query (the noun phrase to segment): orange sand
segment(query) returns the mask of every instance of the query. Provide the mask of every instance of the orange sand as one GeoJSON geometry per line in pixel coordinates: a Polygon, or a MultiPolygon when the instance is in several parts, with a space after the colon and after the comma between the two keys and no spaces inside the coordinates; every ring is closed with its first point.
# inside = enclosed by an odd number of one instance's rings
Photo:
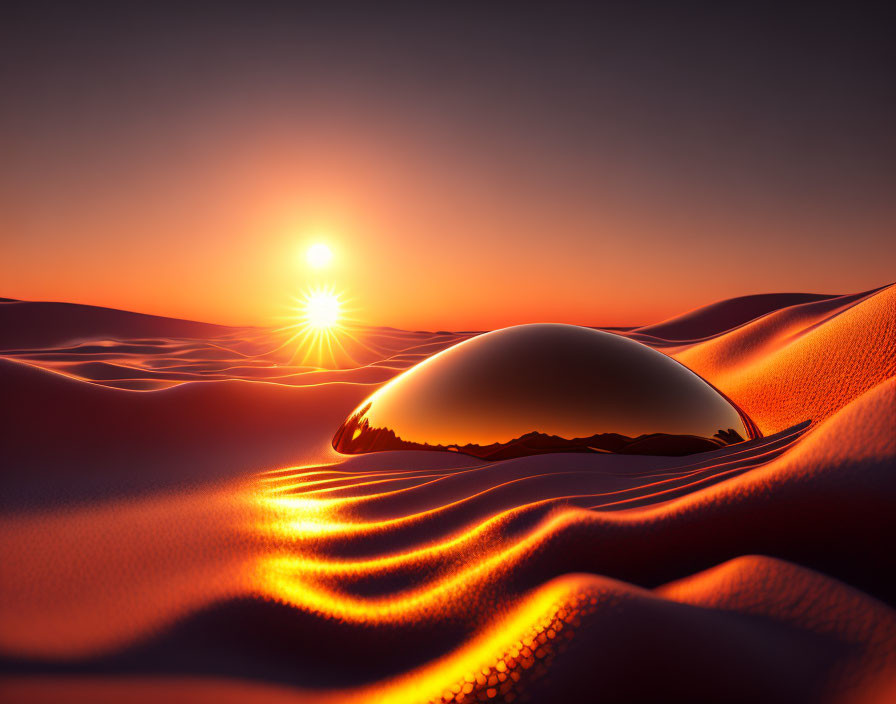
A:
{"type": "Polygon", "coordinates": [[[1,303],[4,465],[0,520],[0,700],[9,701],[417,702],[534,701],[884,702],[896,684],[896,556],[896,473],[896,287],[850,296],[737,299],[625,333],[670,354],[712,382],[751,415],[767,437],[712,453],[673,458],[603,455],[547,455],[489,463],[453,453],[397,452],[343,458],[328,446],[336,426],[378,383],[468,335],[363,328],[331,358],[300,362],[278,332],[261,329],[233,329],[63,304],[1,303]]]}

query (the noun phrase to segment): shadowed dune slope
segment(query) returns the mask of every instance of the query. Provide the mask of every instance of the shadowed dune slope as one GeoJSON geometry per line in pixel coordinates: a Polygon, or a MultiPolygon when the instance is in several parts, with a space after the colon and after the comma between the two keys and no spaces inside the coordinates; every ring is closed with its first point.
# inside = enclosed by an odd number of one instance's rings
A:
{"type": "Polygon", "coordinates": [[[701,339],[725,332],[775,310],[811,302],[826,300],[835,297],[822,294],[788,293],[743,296],[725,300],[698,308],[685,314],[661,322],[633,329],[629,332],[670,341],[680,341],[701,339]]]}
{"type": "Polygon", "coordinates": [[[185,337],[206,338],[220,336],[232,332],[233,328],[216,325],[77,304],[48,302],[8,301],[0,303],[0,348],[7,349],[53,347],[81,340],[129,339],[163,337],[185,337]]]}
{"type": "Polygon", "coordinates": [[[262,469],[290,462],[311,461],[330,451],[323,439],[342,418],[341,405],[358,403],[368,391],[367,385],[342,383],[301,387],[234,380],[211,383],[186,384],[154,392],[140,393],[90,384],[20,363],[0,359],[0,382],[5,390],[0,422],[9,439],[4,450],[4,490],[0,506],[10,508],[17,504],[42,505],[176,486],[219,480],[243,473],[249,468],[262,469]],[[321,410],[309,415],[310,407],[321,410]]]}

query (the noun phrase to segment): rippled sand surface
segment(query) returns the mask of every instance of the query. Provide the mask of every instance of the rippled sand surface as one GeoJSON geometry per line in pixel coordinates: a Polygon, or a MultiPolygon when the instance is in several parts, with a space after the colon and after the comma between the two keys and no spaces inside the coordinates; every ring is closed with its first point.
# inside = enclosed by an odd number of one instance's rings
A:
{"type": "Polygon", "coordinates": [[[707,379],[748,413],[765,437],[686,458],[556,453],[491,462],[456,453],[402,451],[343,457],[330,448],[333,432],[360,401],[397,373],[474,334],[363,329],[329,360],[332,370],[298,363],[279,332],[263,329],[235,329],[65,304],[0,302],[3,458],[0,527],[0,701],[424,702],[533,701],[888,702],[896,690],[896,287],[846,296],[764,296],[720,302],[666,322],[622,333],[674,357],[707,379]]]}

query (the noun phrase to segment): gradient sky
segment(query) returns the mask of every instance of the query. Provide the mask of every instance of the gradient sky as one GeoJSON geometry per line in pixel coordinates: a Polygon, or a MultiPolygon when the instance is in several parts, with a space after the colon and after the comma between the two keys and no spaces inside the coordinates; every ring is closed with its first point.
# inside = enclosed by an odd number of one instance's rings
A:
{"type": "Polygon", "coordinates": [[[0,20],[0,239],[0,296],[73,301],[228,323],[267,323],[311,283],[328,283],[347,294],[361,321],[410,328],[483,328],[541,320],[611,325],[649,323],[722,298],[771,291],[854,292],[896,280],[896,47],[891,35],[895,17],[857,4],[616,3],[595,7],[436,3],[193,4],[189,10],[161,3],[4,3],[0,20]],[[307,270],[302,251],[320,239],[335,249],[335,265],[321,275],[307,270]]]}

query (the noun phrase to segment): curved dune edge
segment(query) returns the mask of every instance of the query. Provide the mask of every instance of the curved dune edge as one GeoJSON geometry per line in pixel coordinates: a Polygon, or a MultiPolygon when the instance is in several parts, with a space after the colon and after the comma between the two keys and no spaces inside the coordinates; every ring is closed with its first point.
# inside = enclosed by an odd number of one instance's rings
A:
{"type": "Polygon", "coordinates": [[[776,310],[812,302],[827,300],[836,297],[831,295],[798,293],[774,293],[743,296],[716,302],[660,322],[632,329],[630,333],[648,336],[671,341],[683,341],[701,339],[724,333],[776,310]]]}
{"type": "Polygon", "coordinates": [[[808,670],[815,676],[814,686],[832,701],[846,700],[862,687],[870,691],[886,684],[896,664],[896,612],[833,580],[785,562],[759,556],[745,556],[651,592],[605,578],[588,575],[569,575],[552,580],[527,595],[511,613],[495,622],[478,638],[432,663],[394,679],[353,690],[330,692],[297,690],[223,680],[125,678],[121,681],[11,678],[2,681],[3,692],[17,701],[50,701],[63,694],[67,701],[154,701],[168,696],[191,701],[382,702],[473,701],[520,694],[583,697],[599,688],[607,701],[641,701],[687,683],[693,701],[710,701],[713,696],[729,701],[750,701],[761,692],[750,685],[748,678],[776,679],[781,696],[771,695],[767,701],[784,701],[808,670]],[[617,669],[619,652],[602,663],[592,658],[596,648],[621,648],[624,654],[651,663],[652,658],[669,658],[677,663],[679,682],[632,682],[630,674],[617,669]],[[764,637],[772,637],[789,645],[813,643],[796,662],[781,663],[777,650],[768,651],[764,637]],[[630,633],[652,633],[656,631],[672,634],[664,643],[638,646],[639,653],[631,652],[630,633]],[[710,675],[704,686],[693,686],[706,668],[719,667],[731,681],[726,689],[710,675]],[[557,679],[580,671],[587,661],[588,680],[557,679]],[[828,649],[846,653],[833,668],[827,660],[828,649]],[[741,638],[737,643],[726,642],[720,633],[741,638]],[[732,673],[731,651],[739,656],[732,673]],[[689,652],[689,659],[681,660],[679,648],[689,652]],[[691,659],[702,650],[699,664],[691,659]],[[544,681],[550,671],[554,681],[544,681]]]}
{"type": "MultiPolygon", "coordinates": [[[[747,410],[768,435],[751,443],[684,458],[552,455],[488,463],[450,453],[400,452],[345,458],[328,448],[333,428],[370,389],[345,376],[392,373],[460,338],[449,334],[374,331],[378,353],[353,370],[258,374],[254,381],[216,380],[217,375],[257,373],[263,364],[228,366],[266,341],[266,333],[151,345],[134,368],[185,364],[209,379],[142,394],[80,381],[32,351],[0,361],[0,373],[21,402],[14,438],[23,445],[17,472],[4,479],[16,499],[0,518],[0,696],[11,701],[399,701],[593,700],[620,701],[887,701],[896,650],[896,560],[886,548],[896,531],[894,335],[894,288],[852,296],[819,298],[764,313],[699,341],[666,340],[656,344],[696,370],[747,410]],[[126,485],[115,482],[143,473],[152,481],[126,485]],[[304,389],[275,379],[316,379],[304,389]]],[[[131,342],[112,341],[120,362],[131,342]]],[[[106,355],[100,345],[86,356],[106,355]]]]}
{"type": "Polygon", "coordinates": [[[776,432],[804,420],[823,420],[858,396],[896,373],[896,285],[832,311],[828,301],[785,309],[764,317],[723,337],[705,342],[675,353],[674,357],[705,378],[738,403],[765,433],[776,432]]]}

